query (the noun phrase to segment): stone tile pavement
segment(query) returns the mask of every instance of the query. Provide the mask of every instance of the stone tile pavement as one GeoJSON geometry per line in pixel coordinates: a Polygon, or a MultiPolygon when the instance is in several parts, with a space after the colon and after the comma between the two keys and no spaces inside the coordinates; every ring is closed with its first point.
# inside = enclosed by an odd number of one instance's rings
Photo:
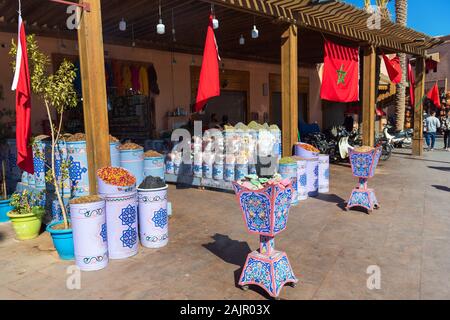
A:
{"type": "MultiPolygon", "coordinates": [[[[316,199],[310,199],[291,210],[287,230],[276,238],[276,247],[287,252],[300,283],[296,288],[287,287],[282,290],[281,299],[450,299],[450,153],[439,151],[428,153],[422,158],[415,158],[400,150],[387,162],[381,164],[376,176],[368,183],[376,190],[382,208],[370,215],[357,211],[344,212],[341,208],[357,181],[352,176],[348,165],[334,165],[331,169],[331,192],[316,199]],[[369,290],[366,284],[369,276],[366,272],[370,265],[379,266],[381,271],[381,290],[369,290]]],[[[238,206],[233,194],[195,189],[181,189],[171,186],[169,191],[174,213],[170,221],[170,244],[163,249],[153,250],[141,248],[137,256],[121,261],[111,261],[107,268],[97,272],[81,273],[81,290],[66,289],[67,269],[73,262],[60,262],[47,234],[43,234],[37,239],[25,242],[14,241],[10,224],[0,224],[0,299],[267,299],[266,294],[255,288],[245,292],[235,286],[247,253],[259,246],[257,236],[246,233],[238,206]]]]}

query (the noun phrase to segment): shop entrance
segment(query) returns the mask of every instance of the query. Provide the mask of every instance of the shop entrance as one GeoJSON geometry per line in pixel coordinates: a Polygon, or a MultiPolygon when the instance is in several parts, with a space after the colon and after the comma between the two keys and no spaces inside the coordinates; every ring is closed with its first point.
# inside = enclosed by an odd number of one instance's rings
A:
{"type": "MultiPolygon", "coordinates": [[[[282,128],[282,108],[281,85],[281,76],[278,74],[269,74],[270,102],[269,117],[269,121],[271,124],[275,124],[282,128]]],[[[309,77],[298,77],[298,111],[299,123],[309,123],[309,77]]]]}
{"type": "Polygon", "coordinates": [[[229,122],[234,125],[240,122],[246,123],[247,121],[246,108],[247,110],[247,93],[244,91],[222,91],[220,96],[214,98],[209,101],[205,110],[205,122],[212,118],[211,117],[212,114],[216,114],[219,121],[222,121],[223,116],[228,116],[229,122]]]}

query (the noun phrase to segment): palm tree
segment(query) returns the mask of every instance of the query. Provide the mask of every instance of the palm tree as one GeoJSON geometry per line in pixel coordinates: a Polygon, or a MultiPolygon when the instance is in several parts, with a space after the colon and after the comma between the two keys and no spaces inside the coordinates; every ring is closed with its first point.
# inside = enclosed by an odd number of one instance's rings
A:
{"type": "MultiPolygon", "coordinates": [[[[395,99],[396,103],[396,131],[400,131],[404,129],[405,119],[406,97],[406,87],[407,67],[407,63],[406,54],[401,53],[399,54],[401,69],[402,67],[402,80],[397,86],[397,90],[395,99]]],[[[406,26],[407,22],[407,0],[395,0],[396,22],[402,26],[406,26]]]]}

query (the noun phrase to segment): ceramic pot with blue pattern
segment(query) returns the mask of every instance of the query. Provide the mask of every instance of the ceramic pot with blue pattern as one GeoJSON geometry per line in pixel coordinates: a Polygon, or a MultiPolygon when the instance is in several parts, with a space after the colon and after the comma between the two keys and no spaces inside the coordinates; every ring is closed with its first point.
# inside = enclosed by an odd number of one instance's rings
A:
{"type": "Polygon", "coordinates": [[[244,187],[233,181],[233,187],[241,209],[248,232],[272,237],[283,231],[286,227],[294,191],[291,183],[286,187],[279,185],[272,185],[260,190],[251,190],[244,187]]]}
{"type": "Polygon", "coordinates": [[[110,152],[111,166],[114,167],[120,167],[120,149],[119,151],[120,142],[110,142],[110,152]]]}
{"type": "Polygon", "coordinates": [[[72,224],[74,247],[74,252],[76,264],[82,271],[95,271],[105,268],[108,264],[108,253],[105,200],[95,202],[76,204],[70,204],[71,220],[72,224]]]}
{"type": "Polygon", "coordinates": [[[107,235],[108,250],[110,259],[124,259],[136,255],[138,251],[138,244],[139,240],[138,233],[138,207],[137,192],[130,192],[117,195],[102,195],[106,203],[106,213],[107,235]]]}
{"type": "Polygon", "coordinates": [[[359,152],[354,150],[356,149],[349,148],[349,157],[352,169],[353,175],[359,178],[371,178],[374,176],[376,168],[378,164],[382,151],[382,147],[378,147],[366,152],[359,152]]]}
{"type": "Polygon", "coordinates": [[[86,141],[76,141],[74,142],[66,142],[67,151],[69,158],[70,163],[69,172],[71,187],[71,192],[73,197],[79,197],[89,195],[89,184],[88,165],[87,154],[86,141]]]}
{"type": "Polygon", "coordinates": [[[139,224],[140,240],[142,245],[147,248],[160,248],[166,246],[169,240],[168,223],[168,211],[167,204],[168,186],[166,185],[165,187],[156,189],[138,189],[139,217],[139,224]]]}

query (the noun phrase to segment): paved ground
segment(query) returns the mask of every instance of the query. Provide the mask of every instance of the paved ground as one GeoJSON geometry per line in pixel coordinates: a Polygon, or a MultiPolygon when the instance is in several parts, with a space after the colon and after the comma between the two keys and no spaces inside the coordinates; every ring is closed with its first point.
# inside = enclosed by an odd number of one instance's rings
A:
{"type": "MultiPolygon", "coordinates": [[[[427,153],[421,160],[399,152],[380,166],[376,176],[370,183],[376,190],[382,208],[371,215],[356,211],[344,212],[341,208],[356,182],[346,165],[331,167],[332,180],[331,193],[303,203],[291,211],[287,230],[277,237],[277,247],[286,251],[300,282],[297,288],[284,288],[281,295],[282,299],[450,299],[450,187],[450,153],[439,152],[427,153]],[[367,267],[375,264],[381,269],[381,290],[367,290],[367,267]]],[[[263,299],[268,298],[259,290],[243,291],[236,287],[236,279],[240,273],[246,254],[258,246],[257,236],[246,234],[238,206],[232,194],[192,189],[177,189],[171,185],[170,194],[175,216],[170,220],[170,245],[160,250],[140,249],[138,256],[122,261],[111,261],[107,269],[92,273],[82,273],[81,290],[67,290],[66,285],[66,268],[74,263],[59,261],[46,233],[35,240],[22,242],[14,241],[10,224],[0,225],[0,298],[5,299],[263,299]]]]}

